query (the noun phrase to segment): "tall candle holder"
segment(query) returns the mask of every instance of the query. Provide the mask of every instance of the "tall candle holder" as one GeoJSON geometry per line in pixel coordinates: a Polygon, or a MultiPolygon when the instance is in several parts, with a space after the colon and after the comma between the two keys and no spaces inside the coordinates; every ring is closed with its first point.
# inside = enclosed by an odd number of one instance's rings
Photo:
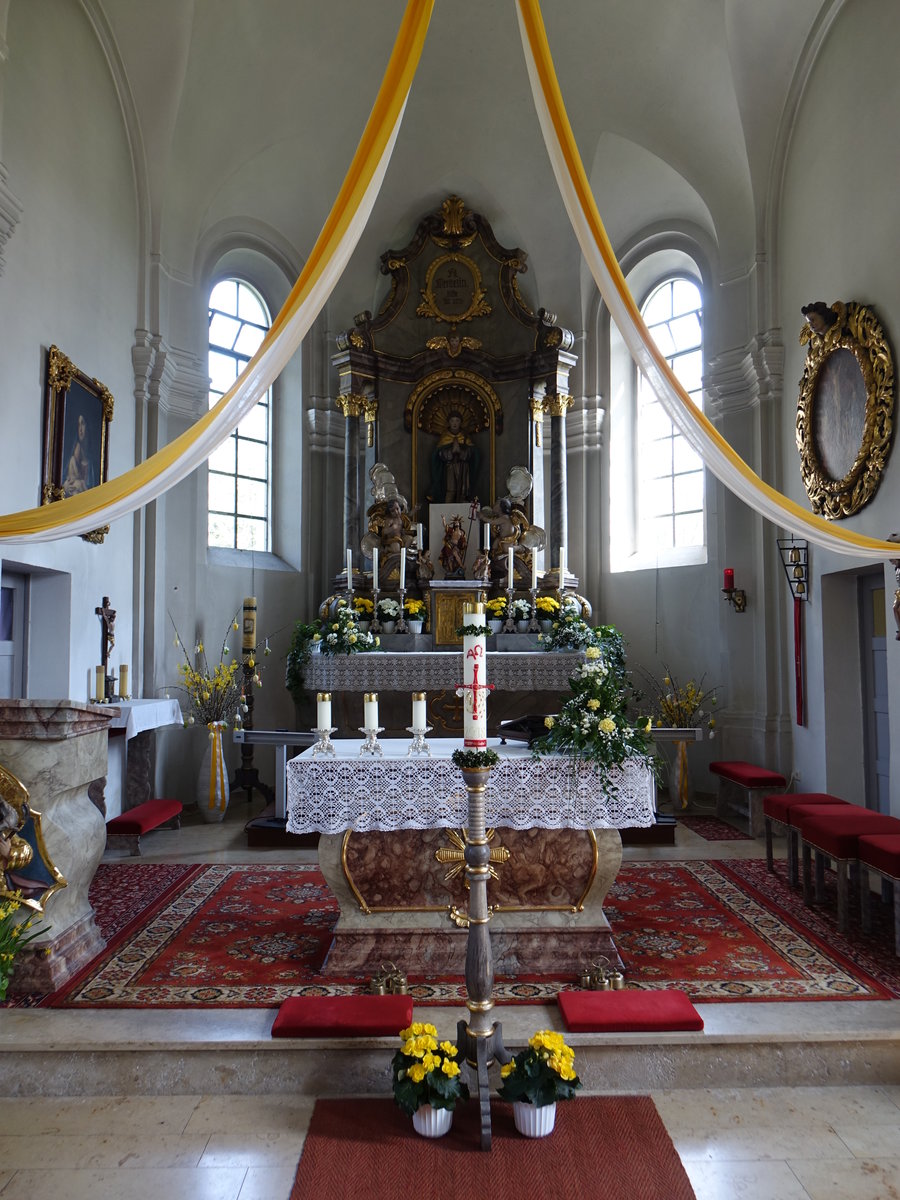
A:
{"type": "Polygon", "coordinates": [[[400,607],[399,618],[396,625],[396,631],[399,633],[408,633],[409,629],[405,617],[405,602],[406,588],[400,588],[399,593],[400,601],[399,599],[400,607]]]}
{"type": "Polygon", "coordinates": [[[425,739],[426,734],[432,731],[433,727],[429,726],[418,729],[412,726],[407,728],[407,732],[412,733],[412,740],[407,752],[407,757],[414,755],[424,755],[431,757],[431,750],[425,739]]]}
{"type": "Polygon", "coordinates": [[[369,631],[374,634],[380,633],[382,628],[381,624],[378,619],[379,588],[377,574],[373,572],[373,614],[369,626],[369,631]]]}
{"type": "Polygon", "coordinates": [[[360,747],[359,756],[366,755],[383,756],[383,749],[378,739],[378,734],[383,731],[384,727],[369,728],[365,727],[359,727],[359,731],[364,733],[365,740],[360,747]]]}
{"type": "Polygon", "coordinates": [[[513,607],[514,589],[509,586],[506,590],[507,603],[506,608],[507,616],[502,628],[502,632],[507,633],[516,633],[516,624],[513,615],[513,607]]]}
{"type": "Polygon", "coordinates": [[[312,749],[312,756],[327,755],[336,756],[336,751],[331,739],[331,734],[337,730],[337,726],[328,728],[311,730],[316,734],[318,740],[314,745],[312,749]]]}
{"type": "Polygon", "coordinates": [[[531,617],[529,623],[527,633],[539,632],[540,626],[537,617],[537,608],[536,604],[537,590],[536,586],[529,589],[531,608],[531,617]]]}

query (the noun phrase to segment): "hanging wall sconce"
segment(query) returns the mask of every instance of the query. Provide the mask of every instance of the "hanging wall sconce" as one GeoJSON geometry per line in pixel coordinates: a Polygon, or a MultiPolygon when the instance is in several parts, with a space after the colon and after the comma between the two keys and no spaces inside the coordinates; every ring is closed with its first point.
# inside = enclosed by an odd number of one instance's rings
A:
{"type": "Polygon", "coordinates": [[[735,588],[734,583],[734,570],[730,568],[725,568],[723,576],[723,594],[725,598],[732,606],[737,613],[744,613],[746,610],[746,594],[744,590],[735,588]]]}
{"type": "Polygon", "coordinates": [[[796,713],[796,723],[800,725],[804,724],[803,692],[803,639],[802,606],[809,598],[809,572],[808,541],[791,539],[778,539],[779,552],[794,602],[794,650],[796,713]]]}

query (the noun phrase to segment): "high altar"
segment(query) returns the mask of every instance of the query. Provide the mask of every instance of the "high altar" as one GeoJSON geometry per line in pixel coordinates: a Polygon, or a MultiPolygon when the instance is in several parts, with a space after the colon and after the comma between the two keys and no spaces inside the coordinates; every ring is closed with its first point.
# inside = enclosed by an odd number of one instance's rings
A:
{"type": "MultiPolygon", "coordinates": [[[[542,652],[537,598],[572,599],[586,618],[592,613],[567,565],[566,419],[574,337],[545,309],[531,306],[519,289],[528,258],[522,249],[502,247],[485,218],[453,196],[421,221],[407,246],[383,253],[380,268],[391,284],[376,315],[363,310],[337,341],[338,406],[344,418],[343,565],[320,609],[326,639],[343,605],[351,605],[380,639],[380,653],[313,654],[304,683],[317,692],[337,735],[335,755],[307,752],[287,765],[287,831],[320,833],[319,864],[342,906],[327,973],[376,971],[386,958],[434,971],[461,971],[466,942],[465,788],[448,755],[461,744],[462,614],[475,601],[505,601],[506,613],[487,639],[492,688],[489,734],[505,719],[557,711],[582,654],[542,652]],[[426,696],[433,756],[407,758],[411,694],[426,696]],[[358,754],[364,698],[378,697],[384,756],[358,754]]],[[[490,784],[492,937],[499,972],[575,971],[600,954],[617,957],[602,902],[622,860],[619,827],[652,824],[655,792],[650,772],[627,763],[614,789],[604,790],[591,770],[566,759],[537,761],[524,747],[505,747],[490,784]]]]}

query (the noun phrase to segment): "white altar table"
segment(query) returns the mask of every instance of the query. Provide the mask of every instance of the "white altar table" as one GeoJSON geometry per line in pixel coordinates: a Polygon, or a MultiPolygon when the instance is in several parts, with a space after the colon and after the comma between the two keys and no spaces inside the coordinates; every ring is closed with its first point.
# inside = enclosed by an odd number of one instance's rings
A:
{"type": "Polygon", "coordinates": [[[167,725],[183,725],[183,718],[179,702],[172,698],[139,698],[117,701],[113,710],[116,714],[110,721],[109,770],[105,798],[106,818],[110,819],[150,798],[152,791],[151,770],[152,732],[167,725]]]}
{"type": "MultiPolygon", "coordinates": [[[[461,774],[450,758],[453,751],[461,747],[458,739],[438,739],[430,743],[433,757],[407,755],[408,739],[388,739],[383,742],[384,757],[359,755],[360,739],[340,739],[333,743],[337,755],[317,755],[310,748],[287,763],[287,831],[293,833],[425,829],[466,825],[467,802],[461,774]]],[[[655,793],[652,772],[644,764],[629,760],[617,774],[615,789],[604,790],[592,768],[561,756],[535,757],[527,747],[503,745],[493,738],[488,743],[500,756],[500,763],[492,771],[486,797],[487,824],[519,829],[613,829],[650,826],[654,821],[655,793]]]]}

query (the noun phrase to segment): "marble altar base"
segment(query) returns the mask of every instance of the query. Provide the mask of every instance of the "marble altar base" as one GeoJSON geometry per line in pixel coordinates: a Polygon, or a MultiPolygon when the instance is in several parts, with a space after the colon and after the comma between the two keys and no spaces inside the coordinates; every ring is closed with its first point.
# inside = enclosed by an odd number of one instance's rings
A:
{"type": "MultiPolygon", "coordinates": [[[[465,889],[462,872],[449,882],[444,878],[451,865],[434,861],[435,848],[454,848],[445,830],[405,830],[345,835],[322,835],[319,844],[319,863],[326,880],[340,903],[340,915],[323,971],[325,975],[375,974],[385,961],[393,961],[410,975],[465,974],[467,930],[454,924],[449,913],[454,904],[465,913],[465,889]]],[[[593,831],[497,829],[492,846],[510,849],[510,861],[495,864],[500,878],[488,883],[488,901],[493,907],[490,929],[495,974],[580,974],[586,964],[602,955],[622,967],[602,905],[622,862],[621,836],[616,828],[593,831]]]]}

